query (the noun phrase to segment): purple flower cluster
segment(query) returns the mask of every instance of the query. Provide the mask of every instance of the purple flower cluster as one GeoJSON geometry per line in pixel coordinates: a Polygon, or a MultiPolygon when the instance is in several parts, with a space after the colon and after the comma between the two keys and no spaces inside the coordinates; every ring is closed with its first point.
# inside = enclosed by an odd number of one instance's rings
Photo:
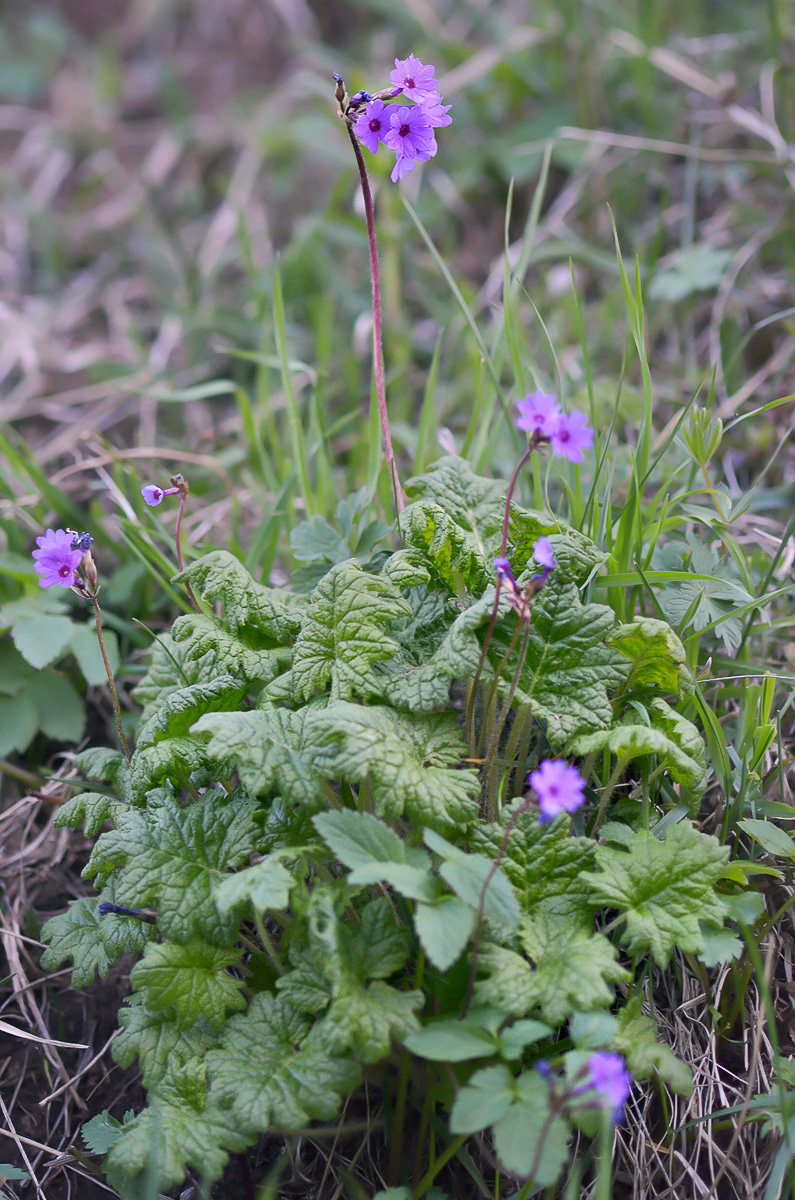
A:
{"type": "Polygon", "coordinates": [[[74,532],[60,529],[55,530],[49,529],[36,539],[38,549],[34,551],[35,569],[43,577],[38,581],[41,588],[49,588],[57,584],[64,587],[73,587],[76,582],[76,572],[82,561],[84,552],[81,546],[81,538],[89,535],[79,535],[76,542],[74,532]]]}
{"type": "Polygon", "coordinates": [[[588,425],[584,414],[577,412],[567,415],[560,409],[555,395],[538,391],[516,402],[519,411],[514,423],[521,430],[528,431],[536,443],[550,442],[554,454],[577,464],[583,460],[583,450],[589,449],[593,443],[594,432],[588,425]]]}
{"type": "Polygon", "coordinates": [[[528,782],[538,796],[540,807],[539,823],[544,824],[563,812],[573,813],[584,803],[584,790],[585,784],[578,770],[561,760],[547,760],[542,762],[537,770],[530,773],[528,782]]]}
{"type": "Polygon", "coordinates": [[[424,162],[435,156],[438,149],[434,130],[452,123],[449,113],[450,106],[444,104],[438,92],[439,84],[433,76],[434,65],[425,65],[411,53],[406,60],[395,59],[395,68],[390,75],[392,87],[387,99],[401,95],[414,103],[410,105],[389,106],[379,97],[368,99],[364,110],[355,121],[353,129],[362,144],[374,154],[381,142],[396,154],[396,161],[390,176],[394,183],[414,170],[417,162],[424,162]]]}

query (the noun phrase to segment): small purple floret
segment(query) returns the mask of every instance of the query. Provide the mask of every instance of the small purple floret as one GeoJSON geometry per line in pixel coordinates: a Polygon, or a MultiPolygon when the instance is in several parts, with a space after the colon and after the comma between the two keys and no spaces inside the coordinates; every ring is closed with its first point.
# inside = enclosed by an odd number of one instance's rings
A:
{"type": "Polygon", "coordinates": [[[384,135],[389,129],[389,113],[385,113],[385,105],[383,100],[377,99],[368,102],[364,111],[357,119],[353,126],[353,131],[365,147],[373,153],[377,150],[379,143],[384,140],[384,135]]]}
{"type": "Polygon", "coordinates": [[[42,576],[38,583],[41,588],[49,588],[57,584],[64,587],[73,587],[76,580],[76,572],[83,558],[83,552],[80,548],[72,549],[73,534],[61,529],[56,530],[48,529],[43,536],[36,539],[39,549],[33,551],[33,557],[36,561],[35,568],[42,576]]]}
{"type": "Polygon", "coordinates": [[[164,490],[155,485],[151,484],[145,486],[141,489],[141,493],[147,505],[154,507],[160,504],[166,494],[164,490]]]}
{"type": "MultiPolygon", "coordinates": [[[[590,1075],[590,1086],[596,1091],[599,1097],[611,1111],[614,1122],[619,1120],[625,1103],[630,1094],[631,1076],[621,1056],[617,1053],[600,1051],[591,1055],[588,1060],[588,1068],[590,1075]]],[[[587,1090],[584,1088],[577,1091],[587,1090]]]]}
{"type": "Polygon", "coordinates": [[[542,536],[533,544],[533,556],[537,564],[547,571],[551,570],[556,566],[556,562],[551,544],[546,536],[542,536]]]}
{"type": "Polygon", "coordinates": [[[550,438],[561,414],[559,406],[555,395],[537,391],[516,402],[519,415],[514,419],[517,428],[531,432],[539,437],[550,438]]]}
{"type": "Polygon", "coordinates": [[[588,449],[592,446],[594,436],[593,431],[587,424],[587,419],[583,413],[575,411],[569,415],[560,414],[556,423],[550,434],[553,453],[575,463],[581,462],[583,458],[582,451],[588,449]]]}
{"type": "Polygon", "coordinates": [[[432,127],[437,128],[445,127],[452,124],[452,119],[448,114],[452,106],[443,104],[443,98],[438,93],[431,93],[429,96],[420,101],[422,108],[432,127]]]}
{"type": "Polygon", "coordinates": [[[406,60],[395,59],[395,68],[390,74],[390,80],[396,88],[400,88],[407,97],[413,101],[420,102],[426,97],[438,91],[439,85],[437,80],[433,78],[434,66],[424,64],[411,53],[406,60]]]}
{"type": "Polygon", "coordinates": [[[493,563],[495,572],[499,578],[510,585],[515,590],[519,589],[508,559],[503,556],[496,556],[493,563]]]}
{"type": "Polygon", "coordinates": [[[529,783],[539,797],[540,807],[539,823],[545,824],[562,812],[575,812],[584,801],[584,782],[578,770],[561,760],[544,760],[538,769],[530,774],[529,783]]]}

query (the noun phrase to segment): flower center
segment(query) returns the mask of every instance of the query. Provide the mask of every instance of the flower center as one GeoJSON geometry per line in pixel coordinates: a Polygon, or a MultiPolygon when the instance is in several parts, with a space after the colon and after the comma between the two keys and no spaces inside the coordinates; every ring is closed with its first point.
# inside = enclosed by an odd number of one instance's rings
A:
{"type": "Polygon", "coordinates": [[[559,793],[559,788],[555,785],[550,785],[548,790],[551,797],[557,797],[559,793]]]}
{"type": "Polygon", "coordinates": [[[369,129],[373,132],[378,132],[381,127],[381,121],[377,118],[373,118],[369,124],[369,129]]]}
{"type": "Polygon", "coordinates": [[[400,126],[398,133],[402,137],[406,137],[410,132],[410,124],[404,124],[400,126]]]}
{"type": "Polygon", "coordinates": [[[68,577],[71,572],[71,568],[66,564],[62,564],[59,569],[58,572],[59,577],[64,578],[68,577]]]}
{"type": "Polygon", "coordinates": [[[404,86],[408,88],[415,88],[415,82],[413,77],[407,77],[405,80],[404,86]]]}
{"type": "Polygon", "coordinates": [[[565,443],[570,439],[570,432],[567,430],[562,430],[559,435],[560,440],[565,443]]]}

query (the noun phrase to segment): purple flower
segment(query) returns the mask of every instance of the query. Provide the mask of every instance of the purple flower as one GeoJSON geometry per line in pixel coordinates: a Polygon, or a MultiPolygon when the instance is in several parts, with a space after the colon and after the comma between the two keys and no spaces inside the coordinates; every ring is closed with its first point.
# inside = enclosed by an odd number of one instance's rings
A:
{"type": "Polygon", "coordinates": [[[141,489],[141,493],[147,505],[154,507],[159,505],[165,496],[178,494],[180,490],[178,487],[174,487],[163,489],[154,484],[150,484],[145,486],[141,489]]]}
{"type": "Polygon", "coordinates": [[[389,115],[384,116],[385,105],[382,99],[376,99],[368,102],[364,111],[358,118],[354,124],[353,129],[362,144],[368,148],[372,153],[376,152],[380,141],[384,141],[384,134],[389,128],[389,115]]]}
{"type": "Polygon", "coordinates": [[[519,414],[515,419],[516,426],[521,430],[529,431],[539,437],[550,438],[561,416],[561,412],[555,395],[538,391],[516,402],[519,414]]]}
{"type": "Polygon", "coordinates": [[[430,123],[433,128],[438,128],[447,126],[452,123],[452,118],[448,115],[452,105],[443,105],[443,99],[440,94],[432,93],[428,96],[420,101],[421,106],[430,123]]]}
{"type": "Polygon", "coordinates": [[[581,462],[583,457],[582,451],[591,447],[594,437],[593,430],[588,426],[585,415],[580,412],[574,412],[568,416],[561,413],[550,433],[551,442],[553,453],[575,463],[581,462]]]}
{"type": "Polygon", "coordinates": [[[588,1060],[590,1079],[588,1084],[576,1091],[581,1092],[593,1089],[605,1106],[610,1108],[614,1122],[620,1118],[623,1106],[630,1094],[631,1076],[621,1056],[617,1053],[600,1051],[591,1055],[588,1060]]]}
{"type": "Polygon", "coordinates": [[[503,556],[499,556],[494,558],[494,568],[495,572],[500,579],[511,587],[514,591],[518,591],[518,586],[510,565],[509,560],[503,556]]]}
{"type": "Polygon", "coordinates": [[[36,539],[39,549],[33,551],[33,557],[36,561],[35,568],[42,576],[38,583],[41,588],[49,588],[56,584],[66,587],[74,586],[76,579],[76,571],[83,558],[83,550],[72,548],[73,534],[61,529],[56,530],[48,529],[43,536],[36,539]]]}
{"type": "Polygon", "coordinates": [[[559,760],[544,760],[538,769],[529,775],[529,784],[537,793],[540,803],[540,811],[539,822],[543,824],[551,820],[561,812],[574,812],[584,801],[584,782],[577,769],[559,760]]]}
{"type": "Polygon", "coordinates": [[[395,87],[400,89],[410,99],[416,102],[422,101],[425,97],[438,91],[438,82],[433,77],[434,65],[425,65],[411,53],[406,60],[395,59],[395,68],[390,74],[390,80],[395,87]]]}
{"type": "Polygon", "coordinates": [[[393,109],[390,115],[391,127],[383,139],[384,143],[397,154],[397,161],[391,175],[392,181],[396,181],[414,169],[416,161],[426,161],[437,153],[438,147],[430,123],[421,106],[401,106],[393,109]]]}
{"type": "Polygon", "coordinates": [[[147,505],[154,507],[161,503],[165,494],[164,490],[153,484],[145,485],[140,491],[147,505]]]}
{"type": "Polygon", "coordinates": [[[533,544],[533,556],[537,564],[548,572],[556,566],[556,561],[554,557],[552,546],[547,537],[542,536],[533,544]]]}

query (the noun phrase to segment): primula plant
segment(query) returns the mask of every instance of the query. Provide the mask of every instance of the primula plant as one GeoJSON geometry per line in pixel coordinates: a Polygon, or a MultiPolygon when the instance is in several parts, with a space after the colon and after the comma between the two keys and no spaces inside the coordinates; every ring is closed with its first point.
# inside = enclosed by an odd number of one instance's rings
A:
{"type": "MultiPolygon", "coordinates": [[[[121,1124],[100,1118],[85,1133],[103,1152],[106,1178],[125,1198],[147,1198],[180,1184],[190,1170],[208,1184],[222,1176],[230,1154],[243,1154],[267,1134],[310,1134],[314,1123],[354,1122],[369,1103],[387,1139],[383,1173],[396,1196],[422,1198],[459,1153],[502,1195],[555,1187],[571,1161],[573,1137],[604,1177],[614,1128],[635,1088],[689,1092],[690,1072],[661,1041],[644,1005],[644,979],[678,950],[697,958],[734,913],[725,848],[691,821],[706,780],[704,742],[680,709],[694,688],[682,644],[665,621],[640,615],[624,623],[586,591],[606,558],[593,541],[554,514],[522,507],[513,494],[533,455],[549,455],[567,471],[585,460],[595,440],[584,413],[565,413],[554,395],[538,392],[519,400],[516,425],[529,439],[508,484],[479,475],[461,457],[444,457],[400,488],[386,426],[385,455],[399,510],[390,548],[332,562],[312,553],[311,523],[293,540],[314,572],[310,591],[260,583],[233,554],[218,548],[185,564],[178,531],[189,489],[183,477],[142,487],[148,506],[178,495],[176,582],[194,606],[153,642],[148,668],[133,694],[140,708],[133,749],[100,747],[85,750],[74,759],[90,787],[62,806],[56,824],[82,828],[95,843],[84,872],[96,890],[45,925],[45,969],[71,960],[74,986],[87,987],[123,953],[136,958],[112,1053],[122,1067],[137,1061],[149,1103],[121,1124]]],[[[435,129],[450,122],[431,69],[412,57],[396,63],[389,88],[350,97],[337,79],[337,102],[355,149],[394,151],[396,180],[436,153],[435,129]]],[[[43,587],[69,586],[94,603],[99,627],[98,576],[86,537],[46,533],[35,553],[43,587]]],[[[384,398],[379,340],[373,368],[384,398]]]]}

